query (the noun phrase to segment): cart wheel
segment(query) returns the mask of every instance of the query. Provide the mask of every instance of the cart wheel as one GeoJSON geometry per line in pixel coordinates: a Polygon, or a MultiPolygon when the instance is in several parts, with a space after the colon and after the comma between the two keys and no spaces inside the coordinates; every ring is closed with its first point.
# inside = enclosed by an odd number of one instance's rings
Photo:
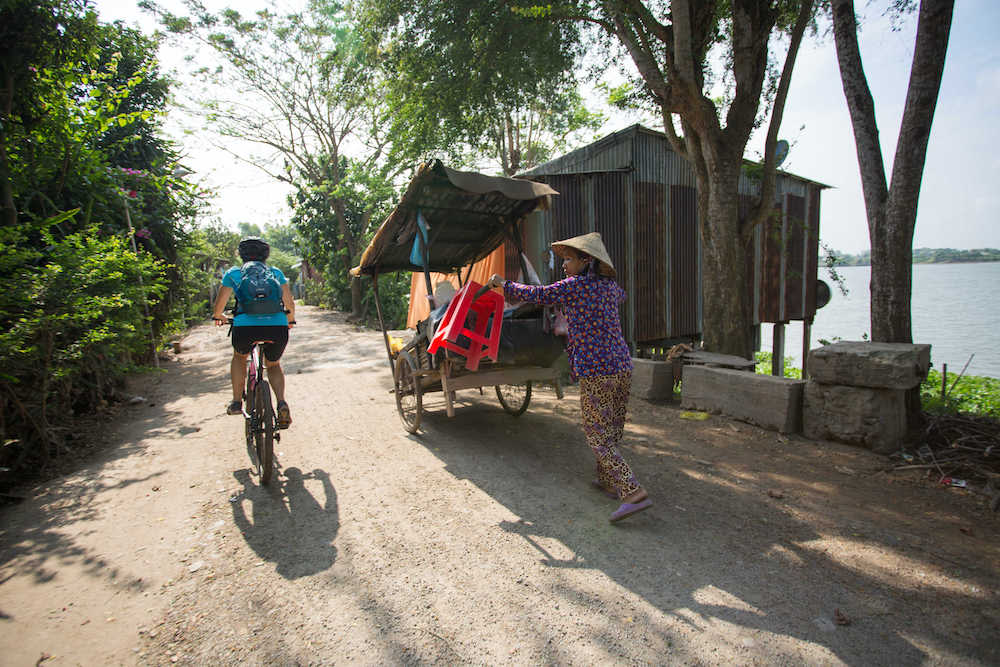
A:
{"type": "Polygon", "coordinates": [[[419,380],[414,374],[414,363],[412,357],[407,352],[401,352],[396,360],[395,385],[395,395],[397,407],[400,417],[407,432],[414,433],[419,429],[422,409],[422,387],[419,380]]]}
{"type": "Polygon", "coordinates": [[[531,382],[527,381],[522,384],[518,384],[496,385],[495,387],[498,398],[504,410],[509,414],[515,417],[519,416],[525,412],[530,402],[531,394],[531,382]]]}

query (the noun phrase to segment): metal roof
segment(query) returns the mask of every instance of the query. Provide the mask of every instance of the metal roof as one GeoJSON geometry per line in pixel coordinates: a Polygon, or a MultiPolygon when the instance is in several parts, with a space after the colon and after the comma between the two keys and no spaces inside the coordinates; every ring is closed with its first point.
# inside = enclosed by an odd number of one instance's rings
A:
{"type": "Polygon", "coordinates": [[[450,169],[436,159],[421,165],[395,208],[379,228],[363,254],[359,265],[350,271],[354,275],[404,270],[421,271],[425,267],[411,263],[410,259],[417,233],[417,213],[421,213],[427,225],[428,247],[428,267],[430,271],[447,273],[482,259],[502,243],[512,225],[547,201],[548,196],[559,193],[547,185],[526,180],[492,176],[450,169]]]}
{"type": "MultiPolygon", "coordinates": [[[[592,143],[518,174],[518,178],[532,178],[550,175],[634,170],[640,166],[636,163],[642,158],[637,157],[634,145],[634,141],[640,132],[661,139],[665,150],[674,154],[665,133],[635,124],[610,134],[592,143]]],[[[832,187],[779,169],[776,174],[825,189],[832,187]]],[[[762,163],[744,159],[745,165],[758,165],[762,163]]]]}

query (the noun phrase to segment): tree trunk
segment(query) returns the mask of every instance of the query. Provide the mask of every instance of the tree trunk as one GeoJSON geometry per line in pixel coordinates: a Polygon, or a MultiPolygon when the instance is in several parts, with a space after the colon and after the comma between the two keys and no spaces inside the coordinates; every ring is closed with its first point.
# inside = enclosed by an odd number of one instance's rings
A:
{"type": "Polygon", "coordinates": [[[955,0],[925,0],[921,2],[913,61],[899,137],[894,159],[891,187],[887,187],[875,116],[874,102],[864,73],[857,41],[857,24],[852,0],[833,0],[833,25],[842,82],[854,130],[871,242],[871,313],[872,341],[912,343],[911,310],[912,244],[918,200],[930,130],[942,76],[955,0]]]}
{"type": "Polygon", "coordinates": [[[750,312],[746,296],[746,246],[739,231],[737,184],[740,172],[740,160],[726,160],[699,175],[697,186],[699,191],[698,204],[699,226],[702,243],[702,326],[704,347],[711,351],[739,356],[748,359],[752,357],[752,346],[750,312]]]}
{"type": "Polygon", "coordinates": [[[351,291],[352,312],[350,318],[353,321],[360,321],[364,315],[362,301],[363,296],[361,280],[360,277],[352,277],[350,285],[351,291]]]}
{"type": "Polygon", "coordinates": [[[907,343],[912,343],[911,322],[912,228],[897,220],[890,224],[885,213],[869,218],[871,245],[871,272],[870,285],[871,341],[907,343]]]}
{"type": "MultiPolygon", "coordinates": [[[[911,299],[912,295],[912,246],[918,202],[930,131],[943,72],[955,0],[922,0],[920,7],[914,53],[903,116],[893,164],[891,186],[887,188],[873,101],[863,69],[857,42],[857,29],[853,1],[833,0],[833,25],[843,86],[854,130],[871,241],[871,337],[873,341],[912,343],[911,299]]],[[[911,430],[921,427],[922,411],[919,386],[907,391],[906,402],[907,418],[911,430]]]]}

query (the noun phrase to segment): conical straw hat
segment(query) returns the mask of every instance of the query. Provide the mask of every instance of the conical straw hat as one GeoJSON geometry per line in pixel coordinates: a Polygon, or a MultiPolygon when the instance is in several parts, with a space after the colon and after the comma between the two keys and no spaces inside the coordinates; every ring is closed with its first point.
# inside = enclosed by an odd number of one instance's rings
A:
{"type": "Polygon", "coordinates": [[[594,232],[552,243],[552,250],[561,256],[564,248],[572,248],[595,258],[599,263],[598,269],[601,274],[611,277],[616,277],[616,271],[602,240],[600,233],[594,232]]]}

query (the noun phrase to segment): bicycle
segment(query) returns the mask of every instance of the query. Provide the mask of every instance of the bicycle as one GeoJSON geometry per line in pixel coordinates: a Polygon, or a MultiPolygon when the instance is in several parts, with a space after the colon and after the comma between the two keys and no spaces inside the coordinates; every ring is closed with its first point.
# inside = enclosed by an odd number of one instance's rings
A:
{"type": "MultiPolygon", "coordinates": [[[[247,450],[262,485],[269,485],[275,468],[274,455],[274,442],[280,441],[280,433],[277,422],[277,417],[273,407],[270,384],[265,378],[265,366],[262,345],[274,342],[267,340],[253,341],[249,357],[242,413],[245,419],[245,431],[247,450]]],[[[225,321],[232,327],[233,319],[229,316],[225,321]]]]}

